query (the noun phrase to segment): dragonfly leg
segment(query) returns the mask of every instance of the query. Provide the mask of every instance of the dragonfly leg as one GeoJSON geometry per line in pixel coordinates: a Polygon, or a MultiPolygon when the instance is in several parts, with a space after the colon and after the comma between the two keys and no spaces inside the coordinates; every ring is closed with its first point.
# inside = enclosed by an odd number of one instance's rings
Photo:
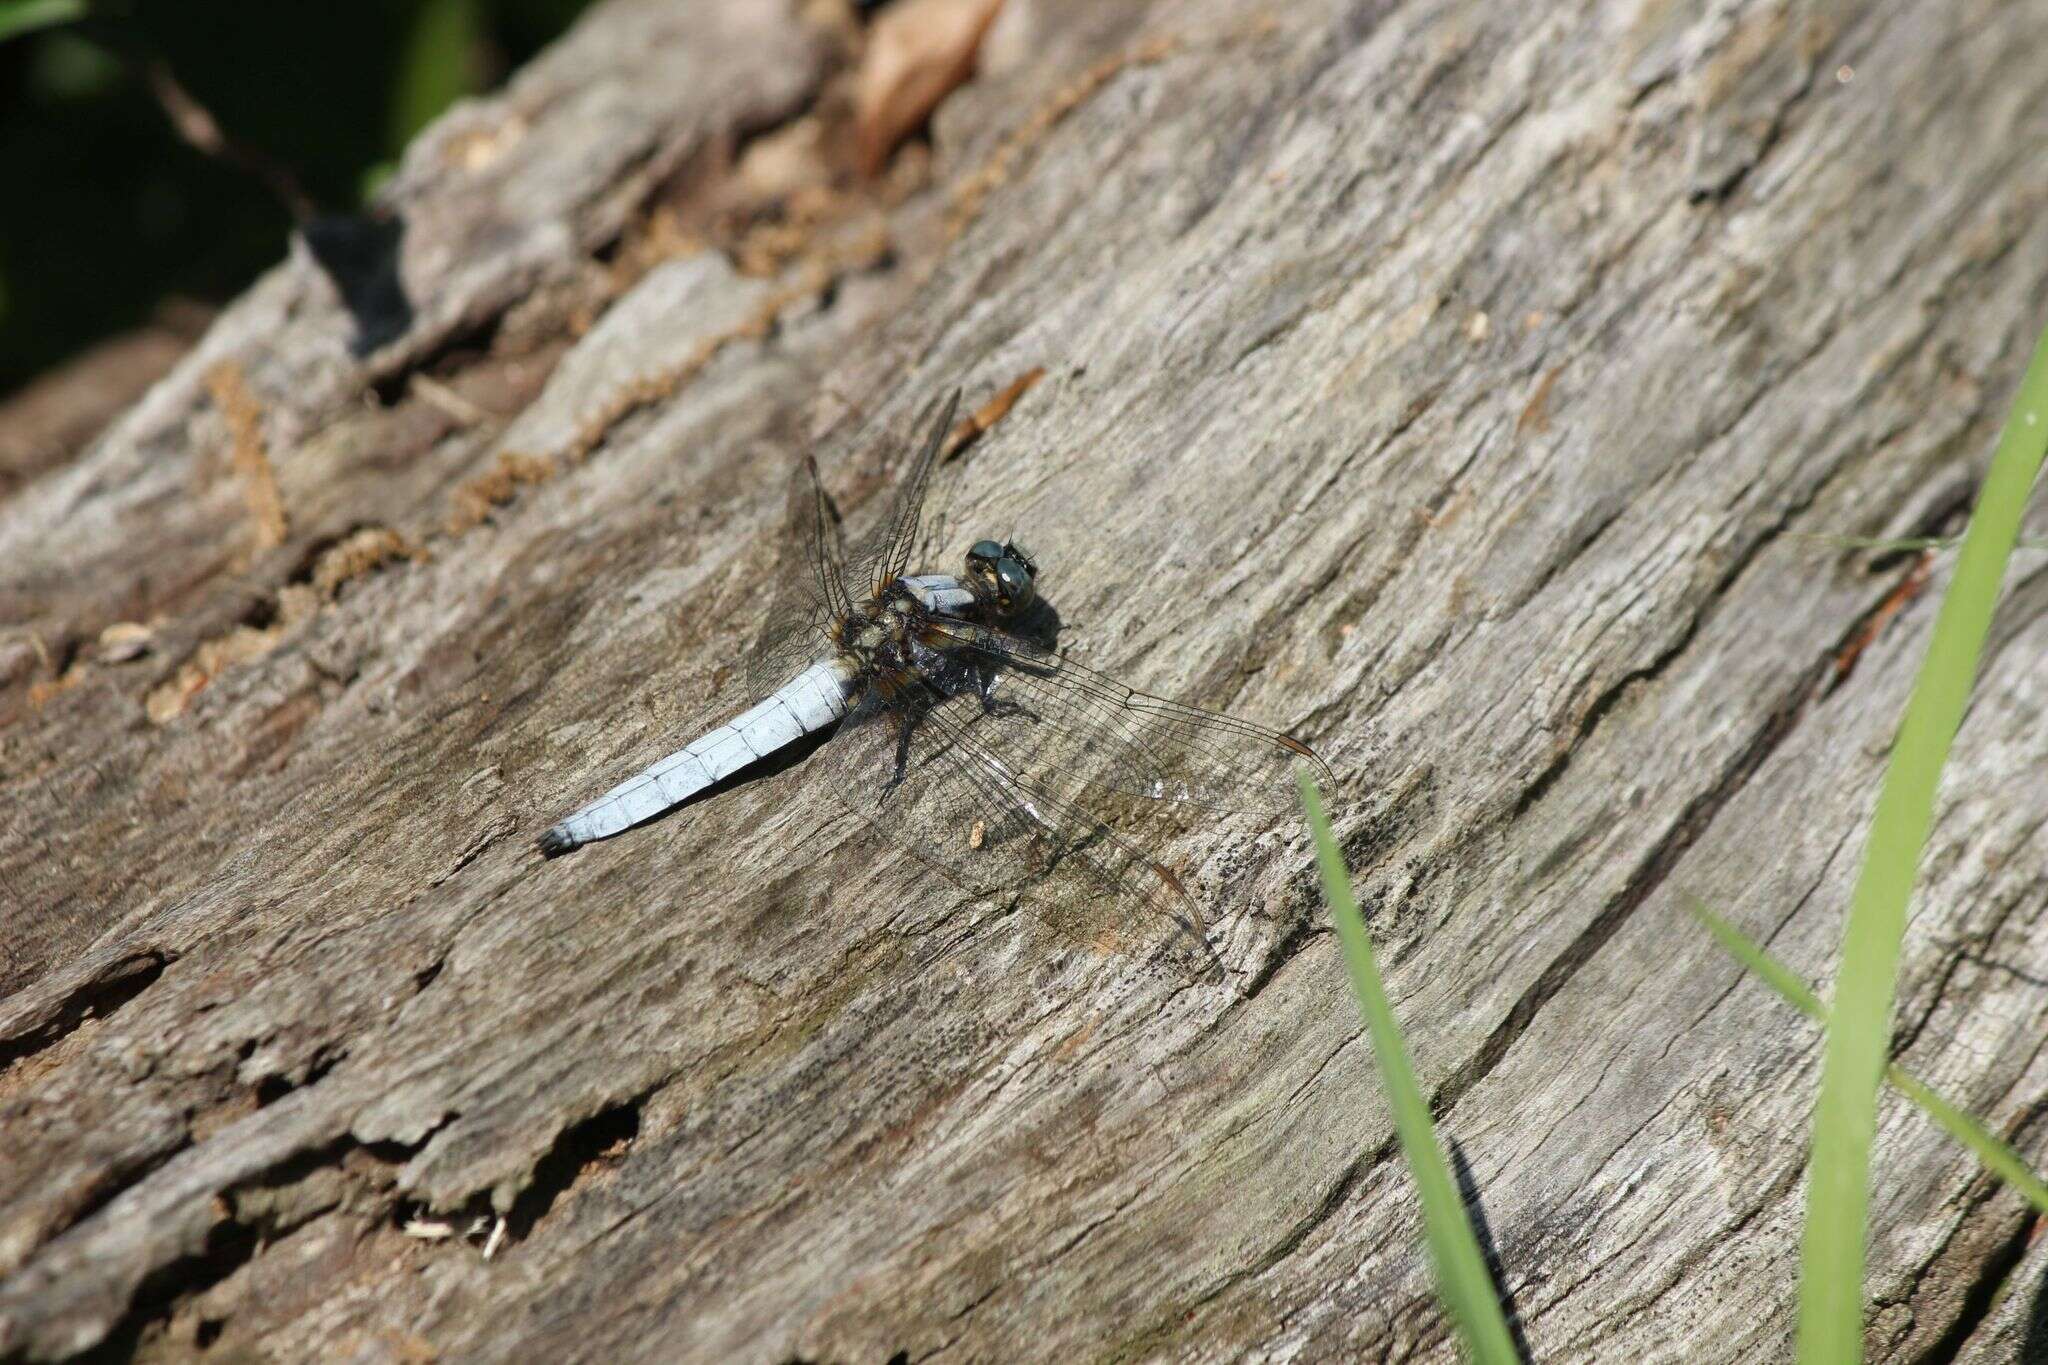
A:
{"type": "Polygon", "coordinates": [[[892,773],[880,796],[884,799],[908,778],[913,719],[905,713],[896,717],[897,739],[892,773]]]}
{"type": "Polygon", "coordinates": [[[1000,674],[996,670],[986,665],[979,665],[975,671],[976,689],[984,716],[1021,716],[1036,720],[1041,718],[1021,702],[997,695],[1000,674]]]}

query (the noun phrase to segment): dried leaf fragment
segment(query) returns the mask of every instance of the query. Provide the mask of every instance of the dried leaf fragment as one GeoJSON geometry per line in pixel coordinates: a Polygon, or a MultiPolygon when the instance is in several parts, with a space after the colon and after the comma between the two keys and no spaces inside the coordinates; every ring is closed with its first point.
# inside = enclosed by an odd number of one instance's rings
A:
{"type": "Polygon", "coordinates": [[[256,528],[259,548],[270,549],[283,543],[288,529],[284,506],[263,439],[261,405],[250,390],[240,365],[231,359],[214,366],[205,377],[206,384],[230,431],[232,464],[243,485],[244,496],[256,528]]]}
{"type": "Polygon", "coordinates": [[[343,585],[397,559],[424,560],[426,552],[413,546],[399,533],[388,528],[371,527],[356,531],[321,554],[313,567],[312,584],[322,599],[331,599],[343,585]]]}
{"type": "Polygon", "coordinates": [[[451,535],[460,535],[484,522],[493,508],[510,502],[521,487],[544,483],[559,471],[555,461],[508,450],[501,452],[492,468],[466,482],[454,491],[454,508],[449,517],[447,529],[451,535]]]}
{"type": "Polygon", "coordinates": [[[1017,401],[1032,387],[1044,377],[1044,367],[1034,367],[1015,380],[972,413],[961,419],[949,433],[942,458],[950,460],[963,451],[1004,418],[1017,401]]]}
{"type": "Polygon", "coordinates": [[[440,1358],[438,1349],[417,1334],[388,1331],[383,1334],[383,1339],[393,1344],[397,1353],[397,1359],[409,1365],[434,1365],[440,1358]]]}
{"type": "Polygon", "coordinates": [[[1516,434],[1534,433],[1541,434],[1549,429],[1550,419],[1548,406],[1553,387],[1565,367],[1560,363],[1546,371],[1539,381],[1516,423],[1516,434]]]}
{"type": "Polygon", "coordinates": [[[733,172],[733,188],[727,192],[736,196],[740,205],[747,208],[787,201],[799,192],[829,185],[832,176],[825,150],[825,125],[819,117],[810,114],[752,139],[742,151],[733,172]]]}
{"type": "Polygon", "coordinates": [[[75,663],[59,677],[38,679],[30,684],[27,696],[30,707],[37,710],[84,679],[84,670],[80,664],[75,663]]]}
{"type": "Polygon", "coordinates": [[[1873,610],[1838,653],[1834,661],[1835,682],[1840,683],[1853,672],[1861,656],[1900,612],[1923,592],[1929,580],[1936,555],[1934,549],[1923,550],[1902,579],[1873,610]]]}
{"type": "Polygon", "coordinates": [[[162,726],[182,713],[193,697],[225,669],[264,657],[280,644],[297,608],[288,596],[281,596],[278,621],[266,627],[237,626],[226,634],[202,642],[177,673],[153,689],[145,699],[145,712],[152,722],[162,726]]]}
{"type": "Polygon", "coordinates": [[[450,387],[423,374],[414,373],[409,379],[409,388],[415,396],[441,412],[460,427],[474,426],[490,421],[491,414],[450,387]]]}
{"type": "Polygon", "coordinates": [[[122,663],[138,658],[150,648],[154,633],[149,626],[135,622],[116,622],[103,629],[98,638],[98,657],[101,663],[122,663]]]}
{"type": "Polygon", "coordinates": [[[921,126],[941,101],[973,74],[981,41],[1000,9],[1002,0],[899,0],[874,20],[855,85],[854,112],[858,163],[863,174],[875,175],[904,138],[921,126]]]}

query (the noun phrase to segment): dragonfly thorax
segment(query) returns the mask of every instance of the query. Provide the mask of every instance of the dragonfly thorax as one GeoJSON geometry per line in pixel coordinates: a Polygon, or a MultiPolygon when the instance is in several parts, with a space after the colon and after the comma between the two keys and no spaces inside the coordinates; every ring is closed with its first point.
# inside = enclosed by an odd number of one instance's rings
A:
{"type": "Polygon", "coordinates": [[[921,608],[905,591],[888,596],[874,612],[852,612],[838,622],[834,632],[839,649],[864,668],[903,668],[913,664],[915,653],[915,631],[922,614],[921,608]]]}

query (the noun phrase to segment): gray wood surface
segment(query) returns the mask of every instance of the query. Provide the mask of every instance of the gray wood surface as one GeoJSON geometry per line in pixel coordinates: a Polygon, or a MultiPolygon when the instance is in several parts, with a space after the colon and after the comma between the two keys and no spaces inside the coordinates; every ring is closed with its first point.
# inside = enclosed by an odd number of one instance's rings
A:
{"type": "MultiPolygon", "coordinates": [[[[1035,366],[1048,374],[953,467],[948,536],[1015,530],[1040,558],[1071,649],[1131,682],[1294,730],[1318,746],[1349,788],[1339,822],[1412,1048],[1536,1359],[1755,1362],[1788,1350],[1815,1032],[1729,964],[1682,913],[1700,895],[1816,979],[1830,966],[1879,771],[1950,562],[1818,541],[1956,530],[2048,302],[2048,5],[1987,0],[1490,3],[1321,0],[1275,8],[1009,0],[975,78],[936,112],[929,181],[762,277],[648,231],[652,205],[691,202],[832,92],[843,49],[816,5],[612,0],[494,97],[463,104],[419,140],[393,187],[401,291],[353,310],[303,246],[227,311],[183,362],[97,440],[0,499],[0,1356],[379,1360],[1453,1359],[1390,1127],[1296,820],[1168,828],[1161,847],[1210,910],[1229,982],[1182,987],[953,897],[842,818],[793,769],[566,860],[541,863],[532,836],[729,701],[764,600],[786,470],[812,448],[850,519],[872,515],[895,455],[848,432],[895,429],[946,384],[977,404],[1035,366]],[[251,438],[286,518],[270,547],[246,503],[251,438]],[[98,637],[124,621],[151,631],[139,657],[98,637]]],[[[2022,555],[1948,777],[1903,962],[1902,1059],[2041,1162],[2048,977],[2042,877],[2048,576],[2022,555]]],[[[2048,1352],[2048,1287],[2034,1219],[1913,1110],[1887,1099],[1875,1158],[1871,1358],[2000,1361],[2048,1352]]]]}

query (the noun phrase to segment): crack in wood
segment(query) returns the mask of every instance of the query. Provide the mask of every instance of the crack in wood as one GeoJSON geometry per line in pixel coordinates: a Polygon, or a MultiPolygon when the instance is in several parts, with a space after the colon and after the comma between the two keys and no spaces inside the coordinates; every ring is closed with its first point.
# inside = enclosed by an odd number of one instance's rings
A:
{"type": "Polygon", "coordinates": [[[161,948],[132,950],[94,975],[90,981],[74,988],[25,1027],[0,1041],[0,1082],[11,1069],[67,1037],[88,1019],[109,1019],[157,981],[179,954],[161,948]]]}

